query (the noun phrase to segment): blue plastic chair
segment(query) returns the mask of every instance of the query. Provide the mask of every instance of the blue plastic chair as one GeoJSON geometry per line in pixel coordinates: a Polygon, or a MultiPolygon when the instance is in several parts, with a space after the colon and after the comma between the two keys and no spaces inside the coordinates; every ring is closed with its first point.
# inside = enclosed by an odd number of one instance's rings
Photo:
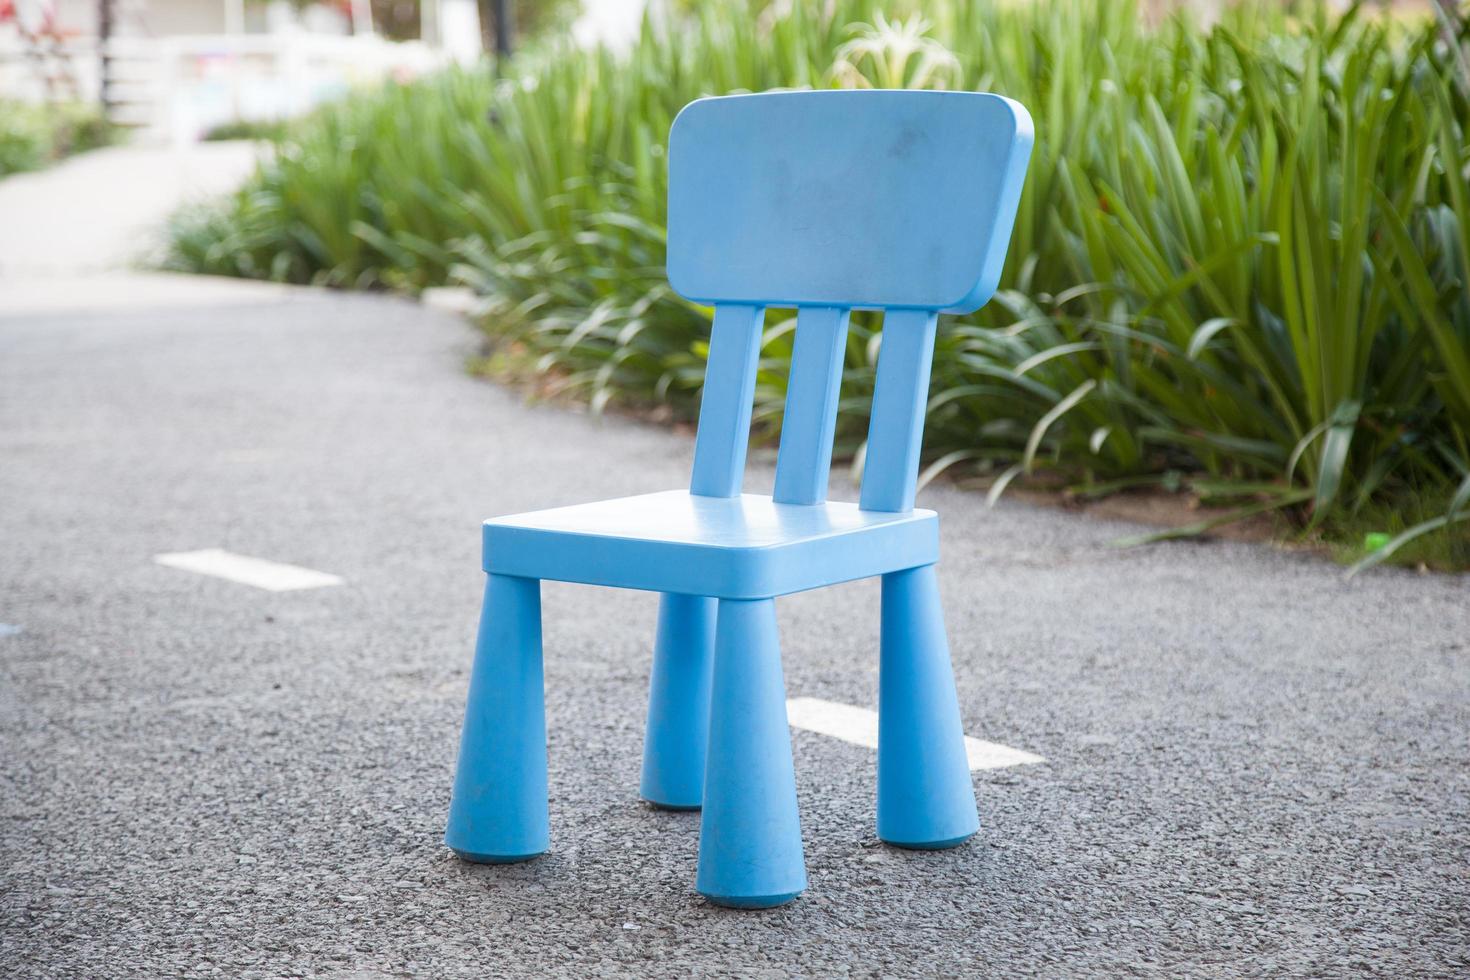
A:
{"type": "Polygon", "coordinates": [[[806,883],[773,598],[862,577],[882,576],[877,831],[885,842],[908,848],[946,848],[967,840],[979,827],[934,569],[938,554],[938,516],[913,506],[938,312],[970,312],[989,300],[1000,275],[1032,142],[1031,119],[1020,104],[989,94],[891,91],[825,91],[704,98],[687,106],[673,124],[669,147],[668,276],[680,295],[716,308],[690,488],[492,519],[482,529],[487,584],[446,837],[447,845],[470,862],[526,861],[549,848],[539,581],[547,579],[661,592],[640,793],[653,804],[672,809],[703,809],[696,889],[714,903],[741,908],[773,907],[796,898],[806,883]],[[886,310],[859,504],[826,501],[849,312],[854,307],[886,310]],[[796,306],[798,319],[773,496],[741,494],[764,309],[796,306]]]}

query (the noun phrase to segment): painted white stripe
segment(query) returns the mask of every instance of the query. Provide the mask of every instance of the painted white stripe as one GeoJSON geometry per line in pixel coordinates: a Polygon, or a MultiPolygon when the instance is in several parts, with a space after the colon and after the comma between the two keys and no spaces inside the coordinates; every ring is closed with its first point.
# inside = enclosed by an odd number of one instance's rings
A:
{"type": "MultiPolygon", "coordinates": [[[[816,698],[800,697],[787,700],[788,721],[793,727],[836,738],[873,749],[878,747],[878,714],[871,710],[816,698]]],[[[1003,745],[966,736],[964,741],[970,770],[987,770],[1017,765],[1043,763],[1045,758],[1003,745]]]]}
{"type": "Polygon", "coordinates": [[[216,548],[187,552],[158,554],[154,559],[157,564],[221,578],[275,592],[322,587],[341,584],[343,580],[338,576],[306,568],[233,553],[216,548]]]}

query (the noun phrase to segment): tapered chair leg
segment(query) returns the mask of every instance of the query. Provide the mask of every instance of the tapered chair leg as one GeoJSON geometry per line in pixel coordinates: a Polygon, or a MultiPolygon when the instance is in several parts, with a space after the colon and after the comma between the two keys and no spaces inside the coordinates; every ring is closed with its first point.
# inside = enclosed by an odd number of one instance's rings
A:
{"type": "Polygon", "coordinates": [[[462,859],[485,863],[506,863],[530,859],[549,847],[548,801],[539,580],[491,574],[487,582],[445,841],[462,859]]]}
{"type": "Polygon", "coordinates": [[[642,798],[659,807],[678,810],[698,809],[702,804],[717,600],[705,597],[670,593],[661,595],[650,690],[640,793],[642,798]]]}
{"type": "Polygon", "coordinates": [[[979,823],[934,567],[929,565],[882,576],[877,829],[879,838],[898,847],[937,849],[958,845],[978,831],[979,823]]]}
{"type": "Polygon", "coordinates": [[[806,881],[774,604],[774,600],[719,600],[709,737],[697,880],[697,890],[715,904],[739,908],[768,908],[789,902],[804,890],[806,881]]]}

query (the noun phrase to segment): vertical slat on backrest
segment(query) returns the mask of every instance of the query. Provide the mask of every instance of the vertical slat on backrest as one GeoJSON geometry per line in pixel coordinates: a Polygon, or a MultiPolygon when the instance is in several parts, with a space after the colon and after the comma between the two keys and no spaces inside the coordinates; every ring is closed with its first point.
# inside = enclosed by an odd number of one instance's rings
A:
{"type": "Polygon", "coordinates": [[[720,305],[716,307],[701,405],[691,481],[691,494],[714,497],[733,497],[740,493],[749,435],[755,379],[760,347],[764,307],[745,305],[720,305]]]}
{"type": "Polygon", "coordinates": [[[773,498],[778,503],[815,504],[826,499],[850,310],[832,307],[801,307],[799,312],[787,391],[773,498]]]}
{"type": "Polygon", "coordinates": [[[863,470],[860,505],[863,510],[906,512],[913,509],[938,314],[931,311],[903,309],[885,312],[867,449],[863,470]]]}

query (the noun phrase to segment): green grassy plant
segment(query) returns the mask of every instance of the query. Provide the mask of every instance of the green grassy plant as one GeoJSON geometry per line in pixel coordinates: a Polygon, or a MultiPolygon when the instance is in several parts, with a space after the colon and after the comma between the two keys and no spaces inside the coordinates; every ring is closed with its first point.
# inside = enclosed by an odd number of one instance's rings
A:
{"type": "Polygon", "coordinates": [[[66,156],[107,145],[115,140],[115,129],[105,120],[98,107],[84,104],[36,105],[0,99],[0,176],[42,168],[66,156]]]}
{"type": "MultiPolygon", "coordinates": [[[[352,98],[293,129],[251,184],[223,206],[181,216],[174,227],[173,263],[186,268],[293,281],[412,290],[449,281],[471,284],[495,302],[486,326],[561,388],[593,402],[664,403],[683,418],[695,410],[709,313],[672,296],[663,279],[666,132],[679,107],[697,96],[783,87],[914,86],[998,91],[1023,101],[1035,117],[1037,141],[1000,294],[979,316],[947,321],[939,339],[929,413],[927,477],[954,466],[992,475],[993,491],[1042,474],[1087,493],[1178,482],[1245,515],[1275,508],[1312,536],[1406,501],[1449,500],[1431,536],[1458,533],[1470,460],[1470,111],[1460,67],[1465,21],[1405,21],[1265,3],[1237,7],[1208,29],[1180,14],[1148,27],[1131,0],[885,4],[882,12],[862,0],[777,4],[713,0],[678,22],[650,19],[627,54],[554,47],[524,57],[506,81],[462,70],[352,98]]],[[[860,459],[879,337],[873,316],[854,317],[843,394],[839,447],[860,459]]],[[[769,435],[778,426],[793,326],[787,312],[772,311],[765,338],[755,416],[769,435]]]]}
{"type": "Polygon", "coordinates": [[[286,138],[289,125],[288,121],[279,119],[237,119],[214,126],[205,132],[201,139],[206,142],[239,140],[280,141],[286,138]]]}

